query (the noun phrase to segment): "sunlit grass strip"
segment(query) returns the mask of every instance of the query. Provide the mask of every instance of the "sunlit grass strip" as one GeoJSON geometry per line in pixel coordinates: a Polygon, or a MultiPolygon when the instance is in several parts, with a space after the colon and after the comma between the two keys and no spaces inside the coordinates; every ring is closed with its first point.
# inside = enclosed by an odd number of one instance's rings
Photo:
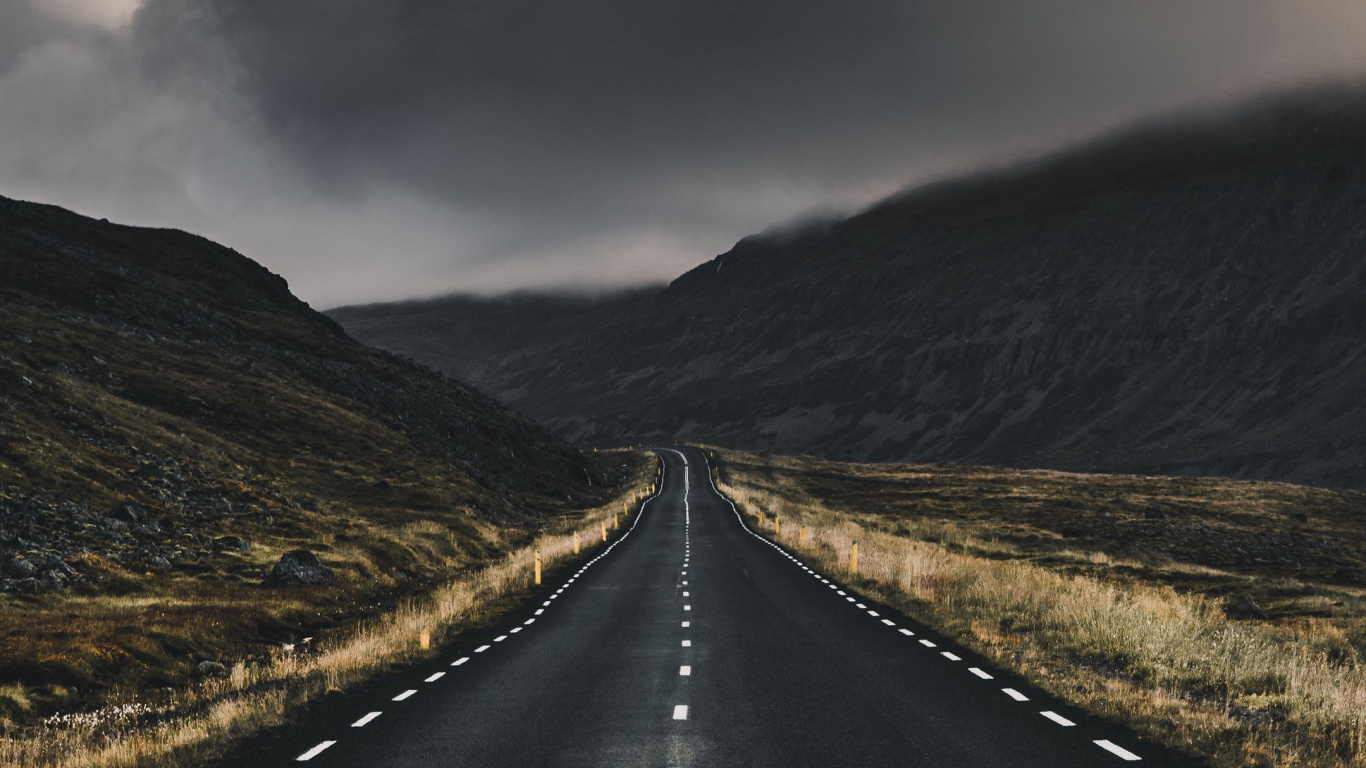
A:
{"type": "Polygon", "coordinates": [[[321,640],[313,653],[278,652],[268,664],[249,668],[236,665],[229,677],[188,688],[174,705],[155,710],[135,703],[55,721],[35,736],[0,740],[0,765],[17,768],[83,768],[162,767],[202,765],[206,758],[241,736],[284,722],[291,711],[317,697],[364,680],[389,667],[430,657],[437,651],[421,649],[420,636],[425,629],[435,639],[477,622],[531,588],[535,553],[539,549],[545,569],[574,556],[575,532],[588,547],[597,542],[601,523],[611,521],[633,494],[643,499],[654,479],[651,473],[618,498],[585,514],[571,526],[542,536],[488,568],[448,584],[423,597],[408,600],[393,611],[321,640]]]}
{"type": "MultiPolygon", "coordinates": [[[[1021,560],[989,558],[955,552],[937,543],[866,529],[848,515],[813,503],[794,504],[746,478],[743,468],[729,467],[718,487],[735,501],[757,532],[773,539],[773,525],[758,525],[759,513],[783,516],[781,544],[856,590],[896,606],[1077,705],[1128,724],[1170,746],[1210,758],[1217,766],[1365,766],[1363,718],[1366,714],[1366,672],[1353,659],[1334,659],[1319,632],[1337,632],[1327,622],[1294,628],[1227,620],[1219,605],[1198,596],[1183,595],[1165,586],[1112,582],[1060,573],[1021,560]],[[848,549],[859,541],[859,575],[849,573],[848,549]],[[799,526],[806,526],[806,541],[799,539],[799,526]]],[[[969,551],[989,551],[989,542],[962,542],[969,551]]]]}

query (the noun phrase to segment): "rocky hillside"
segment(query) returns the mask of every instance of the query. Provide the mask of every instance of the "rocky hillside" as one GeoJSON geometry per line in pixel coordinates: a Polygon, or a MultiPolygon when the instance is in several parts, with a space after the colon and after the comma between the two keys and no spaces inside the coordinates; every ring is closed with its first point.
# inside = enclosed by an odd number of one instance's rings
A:
{"type": "Polygon", "coordinates": [[[284,280],[238,253],[182,232],[119,226],[51,207],[0,198],[0,610],[6,634],[0,657],[0,723],[59,701],[65,710],[97,702],[112,689],[174,684],[232,648],[238,659],[253,645],[286,642],[378,609],[455,572],[472,568],[609,492],[621,471],[553,437],[544,428],[434,371],[359,344],[291,294],[284,280]],[[302,580],[332,587],[287,589],[302,580]]]}
{"type": "MultiPolygon", "coordinates": [[[[906,192],[835,224],[748,238],[624,313],[552,344],[512,346],[481,356],[473,383],[572,439],[593,443],[682,438],[856,460],[932,460],[1117,472],[1214,474],[1337,486],[1366,485],[1366,94],[1322,90],[1260,103],[1216,118],[1145,127],[1023,166],[906,192]]],[[[464,346],[467,330],[434,328],[398,345],[426,359],[459,360],[459,353],[422,354],[428,348],[464,346]]],[[[367,309],[364,321],[414,311],[413,307],[367,309]]],[[[361,339],[368,338],[360,314],[337,314],[361,339]]]]}

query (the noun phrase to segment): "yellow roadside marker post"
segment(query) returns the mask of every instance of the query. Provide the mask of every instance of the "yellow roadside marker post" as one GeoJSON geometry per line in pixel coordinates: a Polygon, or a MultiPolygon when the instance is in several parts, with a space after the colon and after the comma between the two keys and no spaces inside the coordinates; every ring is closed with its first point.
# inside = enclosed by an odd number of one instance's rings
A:
{"type": "Polygon", "coordinates": [[[606,526],[605,521],[601,521],[601,537],[603,542],[607,542],[607,530],[606,526]]]}
{"type": "Polygon", "coordinates": [[[579,554],[580,550],[579,532],[575,530],[574,535],[574,550],[576,555],[579,554]]]}
{"type": "Polygon", "coordinates": [[[774,529],[775,537],[780,536],[780,518],[775,517],[774,522],[774,529]]]}
{"type": "Polygon", "coordinates": [[[806,527],[802,526],[800,530],[800,542],[804,544],[806,537],[806,527]]]}
{"type": "Polygon", "coordinates": [[[430,647],[430,631],[426,629],[420,630],[419,641],[419,645],[422,650],[428,650],[430,647]]]}
{"type": "Polygon", "coordinates": [[[542,583],[542,559],[540,550],[536,550],[535,555],[535,585],[540,586],[542,583]]]}
{"type": "Polygon", "coordinates": [[[851,546],[850,565],[851,570],[854,575],[858,575],[858,544],[856,540],[851,546]]]}

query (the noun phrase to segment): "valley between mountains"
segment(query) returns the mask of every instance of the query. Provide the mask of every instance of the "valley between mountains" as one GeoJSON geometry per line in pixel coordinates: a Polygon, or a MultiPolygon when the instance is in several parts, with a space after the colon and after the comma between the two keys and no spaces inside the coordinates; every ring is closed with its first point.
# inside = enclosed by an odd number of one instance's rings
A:
{"type": "Polygon", "coordinates": [[[667,284],[599,295],[463,296],[315,312],[263,265],[186,232],[119,225],[43,204],[0,198],[0,764],[21,768],[246,765],[1090,766],[1126,763],[1293,768],[1366,765],[1366,347],[1366,97],[1296,93],[1228,117],[1143,127],[1029,163],[906,191],[853,215],[762,232],[667,284]]]}

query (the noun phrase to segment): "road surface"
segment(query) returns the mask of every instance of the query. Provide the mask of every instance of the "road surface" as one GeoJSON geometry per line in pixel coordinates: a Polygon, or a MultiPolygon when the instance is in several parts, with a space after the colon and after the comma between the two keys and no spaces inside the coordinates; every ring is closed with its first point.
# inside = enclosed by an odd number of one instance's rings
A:
{"type": "Polygon", "coordinates": [[[661,449],[665,467],[660,493],[646,503],[634,525],[609,549],[556,575],[531,603],[497,629],[460,638],[437,662],[406,670],[312,708],[297,726],[251,741],[222,765],[234,768],[308,763],[329,768],[441,766],[931,766],[937,768],[1117,766],[1140,758],[1147,765],[1195,765],[1126,731],[1082,714],[903,617],[846,592],[749,530],[715,487],[699,451],[661,449]]]}

